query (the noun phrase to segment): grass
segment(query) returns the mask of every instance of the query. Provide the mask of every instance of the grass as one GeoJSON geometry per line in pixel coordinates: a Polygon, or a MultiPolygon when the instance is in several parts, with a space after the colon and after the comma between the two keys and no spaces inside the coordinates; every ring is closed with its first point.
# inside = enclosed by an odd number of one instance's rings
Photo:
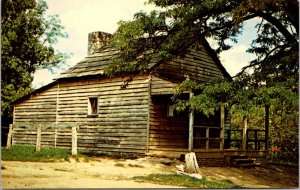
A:
{"type": "Polygon", "coordinates": [[[85,152],[81,154],[84,155],[85,155],[89,157],[98,156],[96,157],[105,156],[116,159],[136,159],[144,156],[143,154],[139,153],[131,153],[115,152],[85,152]]]}
{"type": "Polygon", "coordinates": [[[5,148],[1,148],[1,158],[2,160],[21,161],[37,161],[46,162],[63,159],[68,161],[71,154],[70,150],[62,149],[60,149],[42,148],[40,152],[35,152],[35,147],[29,146],[13,146],[8,149],[5,148]]]}
{"type": "Polygon", "coordinates": [[[196,178],[185,175],[177,174],[151,174],[147,176],[139,176],[133,177],[134,180],[138,182],[146,182],[158,184],[162,185],[181,186],[191,188],[232,188],[236,189],[237,188],[241,188],[241,187],[229,181],[220,180],[208,180],[207,178],[197,179],[196,178]]]}

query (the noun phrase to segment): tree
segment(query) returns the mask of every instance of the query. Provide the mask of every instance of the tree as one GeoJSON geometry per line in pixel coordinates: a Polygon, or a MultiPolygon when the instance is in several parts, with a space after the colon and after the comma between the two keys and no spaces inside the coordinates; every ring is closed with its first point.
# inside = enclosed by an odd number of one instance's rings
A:
{"type": "MultiPolygon", "coordinates": [[[[202,112],[207,115],[214,114],[215,110],[219,109],[221,103],[230,109],[231,113],[243,118],[252,116],[265,108],[270,108],[272,116],[277,117],[276,110],[279,102],[284,102],[283,107],[293,109],[292,113],[282,115],[293,115],[293,122],[288,122],[280,115],[281,123],[295,123],[298,113],[298,106],[299,34],[299,2],[295,0],[263,0],[259,1],[247,0],[149,0],[148,3],[152,3],[161,8],[161,10],[155,10],[148,14],[142,12],[136,13],[133,21],[121,22],[112,39],[112,45],[120,51],[120,56],[105,70],[109,76],[117,74],[128,73],[147,72],[148,64],[154,61],[167,61],[183,53],[193,44],[203,37],[209,37],[217,42],[216,53],[230,49],[230,44],[238,41],[238,37],[243,31],[243,27],[246,21],[253,19],[257,19],[257,36],[252,42],[251,47],[246,51],[256,54],[256,59],[253,60],[234,77],[232,82],[221,80],[209,81],[205,84],[198,84],[192,81],[185,81],[177,87],[178,94],[187,90],[193,90],[198,92],[190,101],[182,100],[175,94],[174,99],[177,110],[194,109],[202,112]]],[[[294,129],[298,125],[286,124],[294,129]]],[[[286,111],[281,109],[282,113],[286,111]]]]}
{"type": "MultiPolygon", "coordinates": [[[[223,92],[223,96],[233,99],[223,99],[222,101],[230,101],[226,104],[231,106],[238,102],[239,111],[244,110],[246,117],[250,112],[250,107],[257,105],[257,91],[258,87],[269,87],[276,86],[278,82],[283,82],[293,78],[294,84],[293,91],[297,92],[298,74],[299,65],[298,58],[299,41],[298,36],[299,32],[298,1],[290,0],[265,0],[261,1],[243,0],[204,0],[200,1],[192,0],[188,1],[184,0],[149,0],[149,3],[153,3],[164,10],[154,11],[148,14],[142,12],[136,13],[133,21],[124,22],[122,21],[112,40],[112,45],[121,51],[120,55],[106,71],[107,75],[112,75],[120,73],[126,73],[147,72],[148,64],[154,61],[167,61],[177,55],[183,53],[193,44],[203,37],[210,37],[217,41],[218,47],[214,50],[218,53],[226,50],[231,47],[228,41],[237,42],[238,36],[243,30],[243,25],[245,21],[259,18],[260,20],[257,25],[257,35],[248,51],[257,55],[256,59],[251,61],[248,66],[244,67],[234,78],[234,84],[232,86],[234,93],[230,96],[226,95],[222,85],[216,85],[215,91],[223,92]],[[243,98],[246,101],[238,101],[243,98]],[[250,70],[252,74],[248,73],[250,70]]],[[[187,103],[191,106],[198,104],[198,108],[202,107],[202,111],[212,114],[214,109],[218,109],[221,99],[217,100],[208,100],[203,93],[193,98],[199,101],[187,103]],[[203,109],[204,102],[208,102],[210,109],[203,109]]],[[[268,105],[270,103],[262,100],[260,104],[268,105]]],[[[212,81],[207,83],[211,85],[212,81]]]]}
{"type": "Polygon", "coordinates": [[[21,97],[27,94],[31,91],[31,83],[33,79],[32,75],[37,68],[45,68],[57,65],[63,62],[66,56],[65,54],[56,51],[53,46],[57,41],[57,37],[66,37],[66,33],[62,32],[63,28],[57,16],[53,15],[53,16],[46,17],[45,12],[48,9],[46,3],[42,0],[4,0],[2,3],[2,19],[1,17],[2,28],[1,32],[2,36],[2,52],[1,50],[2,63],[1,68],[2,74],[1,103],[2,107],[1,114],[3,123],[11,118],[12,108],[12,102],[21,97]]]}
{"type": "Polygon", "coordinates": [[[116,60],[114,65],[106,71],[109,74],[128,72],[145,71],[148,65],[151,61],[161,59],[168,60],[178,53],[184,52],[192,44],[196,42],[203,36],[212,38],[217,41],[218,45],[216,49],[217,53],[226,50],[230,48],[228,41],[236,42],[238,36],[243,30],[243,25],[245,21],[257,18],[261,20],[257,25],[257,38],[253,40],[252,46],[248,51],[256,54],[257,58],[251,62],[248,66],[243,69],[239,76],[246,70],[251,67],[254,71],[254,79],[266,81],[266,75],[284,81],[286,76],[296,76],[298,72],[298,60],[299,28],[298,1],[292,0],[265,0],[261,1],[243,0],[196,0],[149,0],[149,2],[161,7],[163,11],[153,11],[149,14],[141,12],[136,13],[133,21],[124,22],[120,22],[120,26],[116,32],[112,41],[114,46],[122,51],[120,58],[116,60]]]}

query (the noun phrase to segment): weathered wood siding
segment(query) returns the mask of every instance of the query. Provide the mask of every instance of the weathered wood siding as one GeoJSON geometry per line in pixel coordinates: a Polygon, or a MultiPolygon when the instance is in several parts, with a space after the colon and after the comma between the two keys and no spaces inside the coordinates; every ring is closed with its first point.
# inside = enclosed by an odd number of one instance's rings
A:
{"type": "MultiPolygon", "coordinates": [[[[14,122],[18,123],[23,122],[32,122],[37,120],[32,119],[32,113],[28,113],[28,109],[38,106],[48,111],[47,114],[38,114],[39,121],[44,121],[56,123],[76,123],[80,125],[78,132],[78,147],[82,149],[103,152],[117,151],[118,152],[146,152],[147,139],[148,115],[149,79],[147,75],[137,76],[128,85],[124,90],[120,88],[127,78],[99,79],[80,79],[67,82],[61,82],[57,85],[27,99],[15,105],[15,118],[14,122]],[[95,117],[89,117],[87,113],[89,97],[98,97],[98,115],[95,117]],[[38,99],[40,103],[36,103],[38,99]],[[47,103],[43,103],[46,99],[47,103]]],[[[17,137],[14,141],[16,145],[20,142],[17,137]]]]}
{"type": "Polygon", "coordinates": [[[223,73],[216,63],[209,54],[205,47],[202,45],[198,45],[197,48],[191,48],[183,58],[177,58],[172,61],[165,63],[161,64],[155,68],[153,74],[161,78],[168,79],[172,81],[180,82],[184,80],[188,77],[192,80],[200,82],[205,82],[213,78],[219,77],[223,77],[223,73]]]}
{"type": "Polygon", "coordinates": [[[167,108],[170,101],[171,96],[163,95],[165,96],[158,95],[160,96],[152,96],[150,104],[150,118],[149,141],[149,151],[186,151],[188,144],[188,113],[180,113],[178,116],[176,113],[174,117],[167,117],[167,108]]]}
{"type": "MultiPolygon", "coordinates": [[[[44,146],[56,148],[60,148],[71,149],[71,142],[72,144],[71,135],[71,125],[68,127],[60,127],[54,128],[55,124],[53,122],[53,127],[49,126],[46,122],[44,126],[42,123],[41,138],[41,144],[42,148],[44,146]],[[45,125],[48,125],[48,127],[46,126],[45,125]]],[[[12,144],[15,145],[28,145],[35,146],[37,138],[37,127],[36,123],[24,123],[24,125],[18,124],[20,126],[14,126],[13,129],[13,133],[12,144]]]]}
{"type": "Polygon", "coordinates": [[[28,98],[24,100],[20,103],[15,105],[14,108],[14,121],[17,122],[26,122],[24,123],[33,122],[55,122],[56,120],[57,89],[58,85],[54,84],[51,86],[38,93],[35,93],[28,98]]]}
{"type": "Polygon", "coordinates": [[[174,91],[175,83],[173,83],[167,80],[165,80],[161,78],[154,76],[152,76],[151,81],[151,95],[157,95],[170,94],[174,94],[174,91]]]}

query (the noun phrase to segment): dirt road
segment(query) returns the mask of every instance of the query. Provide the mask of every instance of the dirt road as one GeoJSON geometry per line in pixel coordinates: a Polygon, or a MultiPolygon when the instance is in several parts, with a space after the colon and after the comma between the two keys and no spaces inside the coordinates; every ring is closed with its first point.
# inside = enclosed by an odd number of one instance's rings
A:
{"type": "MultiPolygon", "coordinates": [[[[142,158],[134,160],[127,160],[107,158],[95,158],[86,162],[82,160],[78,162],[74,160],[70,160],[70,162],[52,162],[48,163],[34,162],[2,161],[2,188],[170,188],[176,186],[168,186],[146,183],[138,183],[129,178],[136,176],[147,175],[153,173],[176,173],[176,168],[175,166],[178,162],[173,163],[169,166],[166,165],[165,159],[161,158],[142,158]]],[[[244,187],[261,188],[273,188],[298,187],[298,170],[277,167],[273,168],[242,169],[227,167],[201,167],[202,175],[212,179],[226,179],[244,187]]]]}

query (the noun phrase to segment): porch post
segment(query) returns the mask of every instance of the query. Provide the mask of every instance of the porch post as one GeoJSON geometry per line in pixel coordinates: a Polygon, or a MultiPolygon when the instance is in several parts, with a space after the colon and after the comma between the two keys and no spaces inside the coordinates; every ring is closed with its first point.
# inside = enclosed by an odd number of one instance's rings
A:
{"type": "Polygon", "coordinates": [[[265,150],[268,150],[269,148],[268,140],[269,132],[269,110],[270,106],[268,105],[266,105],[265,108],[265,150]]]}
{"type": "MultiPolygon", "coordinates": [[[[188,147],[188,151],[192,151],[193,147],[193,134],[194,118],[194,110],[191,110],[189,114],[189,138],[188,147]]],[[[193,92],[190,92],[189,95],[190,100],[194,95],[193,92]]]]}
{"type": "Polygon", "coordinates": [[[224,106],[222,102],[221,101],[220,112],[220,139],[221,137],[220,142],[220,150],[224,150],[224,135],[225,119],[225,115],[224,106]]]}
{"type": "Polygon", "coordinates": [[[248,117],[246,116],[243,117],[244,124],[242,136],[242,150],[246,150],[247,144],[247,131],[248,117]]]}

